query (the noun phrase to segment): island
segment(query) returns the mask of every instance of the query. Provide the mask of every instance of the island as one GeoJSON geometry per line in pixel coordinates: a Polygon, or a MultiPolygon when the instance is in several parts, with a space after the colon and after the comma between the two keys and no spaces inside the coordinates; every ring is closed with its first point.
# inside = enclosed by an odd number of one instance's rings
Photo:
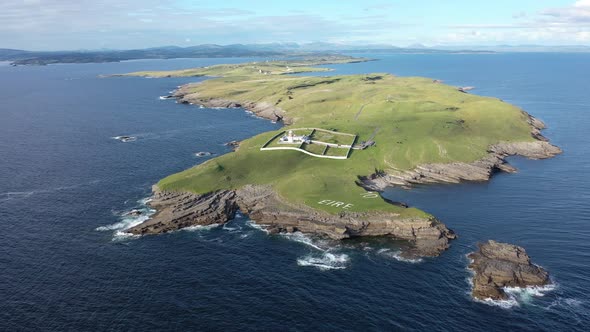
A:
{"type": "Polygon", "coordinates": [[[158,212],[143,223],[127,230],[131,234],[158,234],[196,225],[222,224],[232,219],[239,209],[270,232],[299,232],[340,239],[364,236],[385,236],[410,243],[403,257],[438,256],[456,235],[432,214],[385,199],[379,193],[389,186],[408,186],[427,183],[457,183],[463,181],[487,181],[495,171],[516,171],[506,161],[507,156],[518,155],[535,159],[548,158],[562,152],[541,135],[544,124],[521,109],[495,98],[476,96],[437,80],[418,77],[399,77],[386,73],[372,73],[359,75],[305,76],[301,73],[324,72],[331,70],[316,65],[365,61],[370,59],[334,56],[327,58],[312,58],[290,61],[268,61],[214,66],[176,71],[128,73],[122,76],[162,77],[211,76],[207,81],[181,86],[173,95],[178,102],[217,108],[242,108],[260,117],[283,123],[284,127],[278,131],[266,132],[240,142],[233,152],[213,158],[188,170],[166,177],[153,186],[151,205],[158,212]]]}

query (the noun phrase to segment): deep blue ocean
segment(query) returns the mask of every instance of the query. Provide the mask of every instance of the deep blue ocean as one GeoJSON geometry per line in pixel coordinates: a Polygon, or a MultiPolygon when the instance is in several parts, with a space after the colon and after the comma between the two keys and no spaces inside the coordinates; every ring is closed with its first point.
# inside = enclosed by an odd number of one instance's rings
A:
{"type": "Polygon", "coordinates": [[[140,220],[121,215],[136,208],[148,211],[141,201],[150,195],[150,186],[165,176],[190,167],[212,157],[195,157],[195,152],[229,153],[225,142],[244,139],[280,126],[252,116],[239,109],[209,109],[157,99],[179,85],[203,79],[101,78],[97,75],[154,69],[173,69],[252,60],[248,59],[200,59],[146,60],[101,64],[76,64],[24,67],[0,66],[0,331],[104,331],[193,330],[216,331],[263,330],[389,331],[394,330],[457,331],[588,331],[590,324],[590,92],[590,54],[468,54],[462,55],[374,55],[380,61],[332,66],[335,74],[386,72],[404,76],[424,76],[444,80],[447,84],[476,87],[475,94],[497,97],[521,107],[548,124],[544,134],[565,153],[553,159],[538,161],[514,158],[509,161],[520,170],[515,174],[497,174],[491,182],[419,187],[412,190],[390,190],[384,195],[431,212],[460,235],[440,257],[413,261],[399,260],[397,243],[380,239],[364,239],[334,242],[300,236],[267,235],[242,215],[223,227],[197,228],[163,235],[134,238],[120,237],[120,230],[140,220]],[[514,291],[511,303],[482,303],[471,300],[467,254],[488,238],[524,246],[534,262],[548,269],[556,286],[546,291],[514,291]],[[121,135],[137,136],[137,141],[123,143],[112,138],[121,135]]]}

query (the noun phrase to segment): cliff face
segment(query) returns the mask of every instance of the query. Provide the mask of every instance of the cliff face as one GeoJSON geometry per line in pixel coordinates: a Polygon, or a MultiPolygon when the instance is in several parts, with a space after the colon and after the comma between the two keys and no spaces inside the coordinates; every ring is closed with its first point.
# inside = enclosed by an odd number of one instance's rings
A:
{"type": "Polygon", "coordinates": [[[549,143],[539,132],[546,127],[543,122],[523,112],[528,117],[528,121],[531,126],[531,135],[537,140],[529,142],[503,142],[492,145],[488,148],[488,155],[482,159],[469,163],[459,162],[440,164],[430,164],[420,165],[411,171],[396,171],[390,170],[386,173],[376,174],[360,178],[359,184],[369,190],[381,191],[390,186],[410,186],[414,184],[443,183],[458,183],[462,181],[488,181],[495,171],[516,172],[516,169],[506,162],[506,157],[518,155],[531,159],[542,159],[551,158],[563,152],[560,148],[549,143]]]}
{"type": "Polygon", "coordinates": [[[214,193],[203,195],[198,195],[186,192],[165,192],[158,190],[156,186],[153,187],[153,195],[148,204],[157,210],[156,214],[151,218],[143,223],[127,230],[127,232],[138,235],[155,234],[164,233],[192,226],[200,225],[204,226],[221,223],[233,218],[238,208],[235,201],[236,195],[234,191],[221,191],[214,193]]]}
{"type": "Polygon", "coordinates": [[[252,220],[261,225],[265,225],[270,233],[289,232],[298,232],[329,237],[333,239],[343,239],[361,236],[386,236],[410,242],[411,247],[402,254],[407,257],[428,256],[436,256],[449,247],[449,240],[456,238],[454,233],[437,219],[404,219],[393,213],[372,212],[368,213],[354,213],[346,212],[339,215],[333,215],[302,206],[298,206],[286,203],[268,186],[246,186],[238,190],[221,191],[204,195],[198,195],[189,193],[163,192],[154,186],[154,194],[150,205],[159,210],[151,219],[126,231],[137,235],[163,233],[191,226],[217,224],[224,223],[232,219],[238,209],[248,214],[252,220]]]}
{"type": "Polygon", "coordinates": [[[478,299],[485,299],[489,298],[497,300],[506,299],[507,296],[502,287],[514,287],[541,286],[549,284],[549,275],[544,269],[531,263],[530,258],[522,247],[504,243],[499,243],[491,240],[487,242],[479,245],[479,250],[467,256],[473,261],[469,266],[475,273],[473,280],[473,285],[472,296],[478,299]]]}
{"type": "Polygon", "coordinates": [[[266,102],[242,102],[242,103],[230,100],[222,99],[205,99],[200,97],[198,93],[191,92],[191,88],[194,84],[188,84],[180,87],[174,92],[173,96],[176,97],[179,103],[190,103],[211,108],[243,108],[255,114],[260,117],[274,121],[282,121],[286,124],[290,124],[292,120],[285,116],[285,112],[276,106],[266,102]]]}

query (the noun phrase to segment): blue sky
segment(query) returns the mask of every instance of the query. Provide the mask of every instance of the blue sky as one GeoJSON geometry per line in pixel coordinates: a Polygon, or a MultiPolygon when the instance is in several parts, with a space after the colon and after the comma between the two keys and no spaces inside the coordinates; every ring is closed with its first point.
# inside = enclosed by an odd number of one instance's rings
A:
{"type": "Polygon", "coordinates": [[[317,41],[356,44],[366,43],[405,46],[417,43],[429,45],[474,45],[529,44],[554,45],[569,44],[590,45],[590,0],[497,0],[493,1],[459,0],[395,0],[333,1],[317,0],[277,1],[255,0],[251,1],[229,0],[205,1],[170,0],[166,1],[144,0],[1,0],[0,5],[0,48],[14,48],[40,50],[113,48],[120,49],[173,45],[185,46],[208,43],[227,44],[235,43],[308,42],[317,41]]]}

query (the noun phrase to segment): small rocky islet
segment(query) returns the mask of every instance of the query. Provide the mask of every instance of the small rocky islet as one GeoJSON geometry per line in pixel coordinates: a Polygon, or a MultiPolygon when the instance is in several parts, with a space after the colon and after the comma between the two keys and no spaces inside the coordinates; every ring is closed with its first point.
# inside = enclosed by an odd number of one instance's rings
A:
{"type": "Polygon", "coordinates": [[[474,272],[472,294],[473,297],[480,300],[492,299],[493,300],[507,300],[508,296],[504,290],[507,287],[516,287],[523,288],[535,286],[542,287],[550,284],[549,273],[539,266],[532,263],[530,258],[523,247],[510,244],[490,240],[478,245],[478,250],[468,255],[471,262],[468,267],[474,272]]]}

